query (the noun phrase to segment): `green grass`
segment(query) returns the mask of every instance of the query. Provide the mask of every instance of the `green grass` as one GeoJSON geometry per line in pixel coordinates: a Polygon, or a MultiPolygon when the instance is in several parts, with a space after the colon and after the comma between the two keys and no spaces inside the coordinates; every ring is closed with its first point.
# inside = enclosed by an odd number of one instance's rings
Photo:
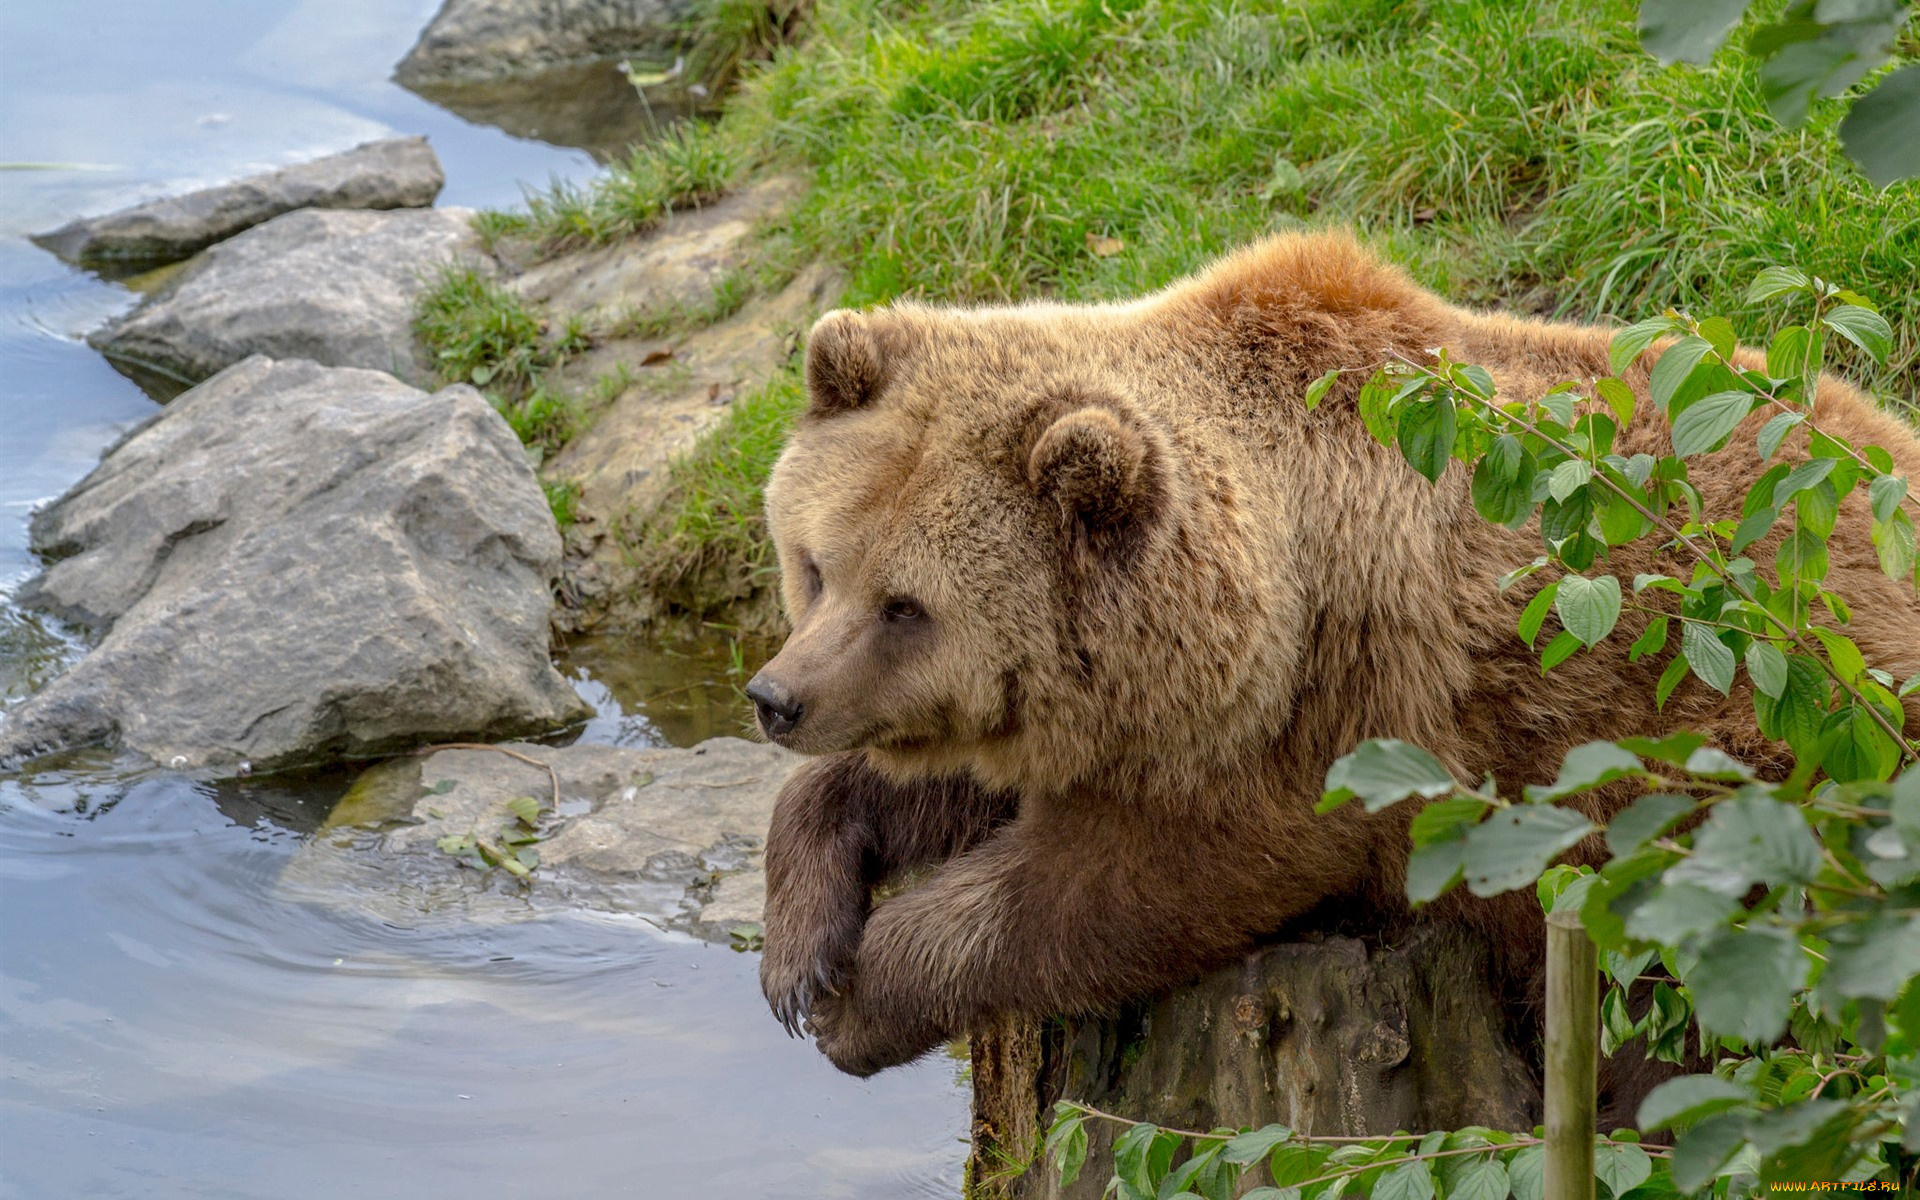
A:
{"type": "Polygon", "coordinates": [[[556,180],[544,191],[528,192],[525,212],[481,212],[474,227],[490,248],[509,236],[533,240],[545,254],[613,242],[651,229],[671,210],[704,205],[725,192],[736,175],[740,164],[735,145],[710,123],[690,120],[676,125],[655,141],[640,145],[587,186],[556,180]]]}
{"type": "Polygon", "coordinates": [[[1253,237],[1306,223],[1350,223],[1453,299],[1586,320],[1636,316],[1670,304],[1725,313],[1757,334],[1772,314],[1739,305],[1744,281],[1765,264],[1790,261],[1879,297],[1900,334],[1893,361],[1864,381],[1905,397],[1920,383],[1920,186],[1875,191],[1843,160],[1832,132],[1842,107],[1827,103],[1805,131],[1784,132],[1765,115],[1746,56],[1728,51],[1711,69],[1662,68],[1638,50],[1629,0],[1519,3],[1511,0],[997,0],[910,5],[824,0],[811,39],[750,81],[720,130],[749,158],[794,158],[814,168],[818,182],[794,224],[797,238],[853,270],[850,300],[1010,301],[1036,295],[1102,300],[1155,288],[1253,237]],[[1088,234],[1119,237],[1127,249],[1107,259],[1089,253],[1088,234]]]}
{"type": "Polygon", "coordinates": [[[636,540],[640,569],[656,592],[701,617],[728,601],[747,598],[770,582],[774,568],[772,548],[764,523],[764,487],[769,471],[784,445],[791,422],[805,405],[804,387],[797,367],[789,363],[758,388],[738,396],[724,419],[688,456],[674,463],[666,499],[636,540]]]}
{"type": "MultiPolygon", "coordinates": [[[[1740,302],[1747,281],[1766,264],[1794,264],[1876,298],[1895,329],[1895,350],[1883,368],[1843,354],[1838,366],[1895,407],[1912,408],[1920,367],[1920,184],[1874,190],[1843,158],[1834,131],[1845,105],[1824,101],[1803,130],[1783,131],[1764,111],[1750,58],[1729,48],[1709,68],[1661,67],[1636,45],[1633,0],[816,0],[804,38],[748,69],[722,120],[637,155],[596,184],[534,198],[525,229],[551,246],[603,240],[645,227],[677,199],[754,170],[800,168],[814,180],[788,231],[798,260],[819,256],[849,271],[848,304],[867,305],[902,297],[955,303],[1111,299],[1152,290],[1259,236],[1300,226],[1346,225],[1457,302],[1585,321],[1629,321],[1670,306],[1729,316],[1747,339],[1760,339],[1782,313],[1740,302]],[[1109,257],[1091,252],[1096,236],[1125,244],[1109,257]]],[[[792,395],[755,421],[730,422],[676,475],[669,563],[733,554],[750,572],[766,562],[757,527],[758,482],[776,447],[792,395]]],[[[689,314],[638,314],[665,329],[689,314]]],[[[1759,0],[1753,21],[1778,11],[1784,0],[1759,0]]]]}

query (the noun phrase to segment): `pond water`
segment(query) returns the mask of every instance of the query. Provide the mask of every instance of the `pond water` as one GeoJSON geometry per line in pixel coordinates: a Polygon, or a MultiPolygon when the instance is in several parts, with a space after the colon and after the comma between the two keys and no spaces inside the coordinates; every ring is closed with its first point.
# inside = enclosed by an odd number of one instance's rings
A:
{"type": "MultiPolygon", "coordinates": [[[[662,935],[638,921],[579,914],[485,928],[449,918],[396,926],[345,895],[324,903],[289,897],[279,876],[352,780],[350,772],[215,782],[86,752],[0,778],[0,1197],[422,1197],[536,1191],[556,1197],[884,1197],[957,1195],[967,1116],[959,1064],[946,1059],[856,1082],[780,1032],[757,993],[755,956],[662,935]]],[[[591,173],[593,155],[512,134],[566,137],[605,156],[619,112],[580,122],[491,95],[460,110],[496,125],[473,124],[387,82],[436,0],[101,0],[88,6],[0,3],[0,507],[0,703],[27,694],[81,649],[64,632],[9,608],[4,598],[36,569],[25,541],[29,511],[85,474],[111,439],[156,408],[79,339],[133,300],[125,287],[67,268],[23,239],[72,217],[318,155],[391,133],[427,133],[449,174],[444,204],[505,204],[527,183],[591,173]]],[[[561,667],[602,713],[582,736],[625,745],[685,744],[741,726],[737,672],[757,651],[719,639],[649,648],[590,638],[568,647],[561,667]]],[[[598,113],[618,99],[598,91],[580,102],[598,113]]]]}

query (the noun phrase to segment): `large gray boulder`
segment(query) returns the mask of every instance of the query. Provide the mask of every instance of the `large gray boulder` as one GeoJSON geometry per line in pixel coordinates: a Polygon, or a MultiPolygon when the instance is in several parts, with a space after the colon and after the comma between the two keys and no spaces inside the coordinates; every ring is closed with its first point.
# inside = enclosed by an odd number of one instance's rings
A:
{"type": "Polygon", "coordinates": [[[686,43],[686,22],[693,12],[692,0],[446,0],[395,71],[395,80],[408,88],[440,82],[481,80],[623,55],[652,52],[671,59],[674,49],[686,43]]]}
{"type": "Polygon", "coordinates": [[[332,905],[347,902],[383,921],[407,926],[427,913],[458,913],[483,922],[525,920],[561,909],[616,914],[723,942],[757,935],[766,898],[761,856],[777,792],[801,759],[776,745],[715,737],[692,748],[632,748],[593,744],[455,749],[391,760],[363,772],[319,835],[287,865],[279,885],[286,898],[332,905]],[[478,855],[456,839],[486,843],[488,854],[533,850],[536,864],[524,885],[503,869],[471,869],[478,855]],[[538,803],[538,817],[530,824],[508,807],[523,796],[538,803]],[[441,848],[450,837],[460,854],[441,848]]]}
{"type": "Polygon", "coordinates": [[[88,337],[114,366],[159,397],[171,396],[256,353],[279,359],[307,359],[323,365],[384,370],[416,384],[429,382],[432,370],[415,341],[411,324],[416,297],[444,264],[463,257],[477,263],[487,262],[471,229],[472,211],[458,208],[414,209],[379,212],[309,208],[287,213],[209,248],[150,299],[88,337]]]}
{"type": "Polygon", "coordinates": [[[87,263],[131,261],[156,264],[176,261],[270,219],[301,208],[381,210],[430,207],[445,183],[441,164],[423,136],[369,142],[348,151],[227,184],[151,201],[101,216],[78,219],[54,231],[33,236],[35,242],[68,261],[87,263]]]}
{"type": "Polygon", "coordinates": [[[385,753],[429,742],[522,735],[560,728],[589,714],[547,658],[550,591],[561,547],[551,512],[513,434],[480,394],[462,385],[429,395],[376,372],[252,358],[185,394],[107,453],[100,466],[31,522],[31,543],[52,565],[18,594],[19,603],[89,627],[101,636],[90,654],[0,720],[0,764],[54,748],[113,738],[159,762],[183,767],[282,766],[385,753]]]}

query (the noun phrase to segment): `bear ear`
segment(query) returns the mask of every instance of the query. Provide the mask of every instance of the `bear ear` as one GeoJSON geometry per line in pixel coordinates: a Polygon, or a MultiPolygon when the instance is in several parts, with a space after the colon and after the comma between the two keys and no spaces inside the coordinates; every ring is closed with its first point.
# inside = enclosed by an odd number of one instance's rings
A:
{"type": "Polygon", "coordinates": [[[1164,505],[1165,476],[1162,447],[1136,421],[1104,403],[1083,403],[1048,423],[1034,443],[1028,459],[1028,480],[1042,498],[1054,500],[1068,520],[1077,522],[1094,543],[1112,548],[1145,529],[1164,505]]]}
{"type": "Polygon", "coordinates": [[[828,312],[816,322],[808,338],[806,380],[810,398],[809,413],[818,416],[829,416],[862,408],[875,398],[886,376],[885,347],[871,317],[845,309],[828,312]]]}

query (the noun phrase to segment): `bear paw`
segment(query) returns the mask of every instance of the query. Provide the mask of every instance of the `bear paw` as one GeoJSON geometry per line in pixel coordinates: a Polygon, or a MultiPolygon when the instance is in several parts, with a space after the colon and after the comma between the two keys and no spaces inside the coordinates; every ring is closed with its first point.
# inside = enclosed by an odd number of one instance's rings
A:
{"type": "Polygon", "coordinates": [[[769,929],[760,967],[761,988],[775,1016],[791,1036],[801,1036],[806,1022],[823,999],[838,994],[846,985],[854,964],[861,934],[861,923],[838,921],[803,932],[785,934],[776,928],[769,929]]]}

